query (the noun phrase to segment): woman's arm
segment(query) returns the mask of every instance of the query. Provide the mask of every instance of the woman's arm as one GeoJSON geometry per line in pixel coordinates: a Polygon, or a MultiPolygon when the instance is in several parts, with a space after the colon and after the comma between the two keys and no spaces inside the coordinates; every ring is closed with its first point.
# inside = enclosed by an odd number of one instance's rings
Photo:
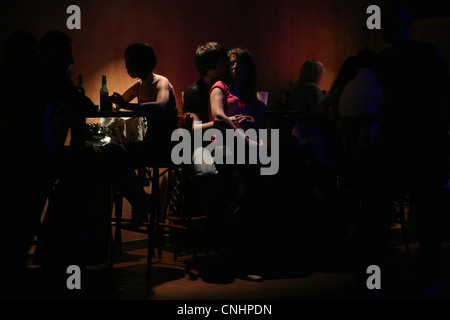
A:
{"type": "Polygon", "coordinates": [[[169,80],[161,76],[156,85],[156,100],[151,102],[137,103],[130,103],[130,98],[133,97],[133,100],[137,95],[138,87],[139,83],[136,83],[137,87],[135,88],[132,87],[125,92],[123,97],[116,93],[115,92],[111,98],[112,102],[119,105],[120,109],[130,110],[137,111],[142,111],[146,112],[150,114],[158,114],[163,113],[169,102],[170,92],[170,85],[169,80]],[[130,90],[133,88],[135,90],[130,90]]]}
{"type": "Polygon", "coordinates": [[[214,120],[223,122],[229,127],[237,131],[239,137],[243,139],[251,146],[256,147],[260,145],[259,143],[251,140],[244,134],[242,130],[239,130],[237,126],[233,122],[232,118],[228,117],[225,113],[226,98],[223,92],[220,88],[215,88],[210,92],[210,97],[211,113],[214,120]]]}
{"type": "Polygon", "coordinates": [[[137,81],[132,85],[121,95],[119,93],[115,92],[109,97],[109,101],[115,104],[116,106],[115,110],[126,109],[127,109],[128,105],[130,105],[130,102],[138,96],[139,86],[140,85],[139,81],[137,81]]]}
{"type": "Polygon", "coordinates": [[[236,115],[232,120],[236,125],[236,123],[241,127],[248,128],[255,127],[262,116],[265,113],[266,109],[266,105],[261,101],[256,99],[254,109],[251,115],[236,115]]]}
{"type": "Polygon", "coordinates": [[[139,81],[137,81],[125,91],[122,96],[123,100],[128,103],[130,102],[138,96],[139,86],[139,81]]]}
{"type": "Polygon", "coordinates": [[[132,110],[140,111],[144,111],[148,113],[154,113],[158,114],[164,112],[169,102],[170,94],[170,84],[167,78],[159,76],[159,80],[157,81],[156,90],[156,100],[154,101],[141,103],[132,110]]]}
{"type": "Polygon", "coordinates": [[[211,91],[210,95],[211,115],[212,113],[213,120],[221,121],[225,123],[227,126],[236,130],[238,129],[237,127],[233,122],[225,113],[226,98],[224,92],[219,88],[215,88],[211,91]]]}

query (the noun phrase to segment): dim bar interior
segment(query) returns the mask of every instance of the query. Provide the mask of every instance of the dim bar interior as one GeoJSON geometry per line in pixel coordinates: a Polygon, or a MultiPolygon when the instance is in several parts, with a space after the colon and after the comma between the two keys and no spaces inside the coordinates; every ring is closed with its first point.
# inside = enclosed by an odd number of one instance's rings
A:
{"type": "MultiPolygon", "coordinates": [[[[165,75],[174,87],[179,115],[182,115],[182,94],[188,86],[200,77],[193,60],[197,46],[209,41],[216,41],[228,48],[245,47],[252,53],[257,69],[258,91],[268,93],[267,112],[285,111],[285,91],[297,81],[302,64],[309,59],[319,60],[325,68],[320,88],[328,93],[344,61],[364,49],[371,49],[378,52],[390,46],[384,40],[381,29],[367,29],[369,15],[366,10],[371,5],[379,5],[383,16],[383,5],[380,1],[360,0],[339,1],[335,0],[312,1],[306,0],[234,0],[222,1],[200,0],[124,0],[79,0],[75,2],[44,0],[28,1],[3,1],[0,5],[0,40],[2,45],[10,34],[17,30],[25,30],[40,38],[49,30],[59,30],[71,37],[74,63],[70,67],[72,80],[75,86],[82,75],[84,92],[96,105],[100,105],[100,90],[102,86],[102,76],[106,76],[109,93],[125,91],[134,81],[127,72],[123,52],[132,43],[148,43],[154,48],[157,58],[155,73],[165,75]],[[69,29],[67,23],[73,13],[66,11],[71,4],[79,7],[79,28],[69,29]]],[[[345,247],[348,243],[347,236],[353,236],[353,224],[342,226],[332,217],[326,217],[309,230],[302,227],[295,229],[294,225],[310,219],[296,216],[294,212],[281,212],[276,219],[280,248],[277,253],[286,269],[262,282],[255,283],[250,287],[240,279],[214,283],[207,280],[208,271],[190,271],[185,266],[192,262],[190,253],[168,263],[175,267],[164,273],[164,265],[154,265],[152,293],[147,293],[145,279],[139,285],[135,283],[143,271],[144,259],[128,265],[121,261],[123,269],[130,268],[132,275],[99,274],[99,280],[91,279],[97,291],[86,296],[93,299],[101,297],[117,299],[189,300],[260,299],[278,300],[341,299],[353,299],[378,298],[378,291],[353,286],[354,279],[344,253],[354,248],[345,247]],[[317,240],[318,252],[308,256],[318,268],[304,275],[298,270],[291,270],[303,260],[298,245],[307,235],[317,240]],[[130,285],[127,280],[136,281],[130,285]]],[[[432,43],[440,50],[446,63],[450,64],[450,5],[437,1],[408,1],[416,18],[411,31],[411,37],[417,40],[432,43]]],[[[410,262],[415,257],[407,256],[401,239],[394,259],[401,266],[385,276],[381,268],[381,286],[388,289],[387,298],[398,299],[418,298],[409,290],[416,281],[410,262]]],[[[450,273],[447,269],[441,284],[447,290],[440,292],[445,300],[450,298],[450,273]]],[[[283,202],[282,208],[295,209],[295,198],[281,196],[277,199],[283,202]]],[[[124,232],[125,243],[142,243],[142,239],[138,234],[124,232]]],[[[401,235],[402,228],[393,228],[391,241],[396,241],[396,235],[401,235]]],[[[413,254],[417,251],[416,243],[411,238],[409,247],[413,254]]],[[[39,292],[39,285],[32,281],[30,292],[39,292]]],[[[67,293],[67,297],[80,298],[75,289],[67,293]]],[[[206,262],[206,268],[217,269],[221,267],[214,263],[206,262]]],[[[267,126],[274,125],[274,118],[263,118],[267,126]]],[[[34,84],[23,78],[23,90],[34,84]]],[[[124,214],[130,214],[131,208],[125,200],[124,214]]],[[[7,214],[7,204],[0,203],[2,214],[7,214]]],[[[31,297],[24,293],[25,298],[46,298],[44,294],[31,297]]],[[[449,252],[444,242],[442,252],[449,252]]],[[[448,257],[443,257],[444,263],[448,263],[448,257]]],[[[198,264],[206,257],[201,255],[198,264]]],[[[285,181],[275,181],[283,186],[285,181]]],[[[0,55],[3,64],[3,50],[0,55]]],[[[64,280],[70,276],[64,273],[64,280]]]]}

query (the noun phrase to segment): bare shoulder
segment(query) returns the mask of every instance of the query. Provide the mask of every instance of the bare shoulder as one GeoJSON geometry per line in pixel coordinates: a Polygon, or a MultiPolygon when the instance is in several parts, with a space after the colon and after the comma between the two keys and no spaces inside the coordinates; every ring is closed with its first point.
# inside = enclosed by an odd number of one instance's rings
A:
{"type": "Polygon", "coordinates": [[[213,87],[211,90],[210,95],[213,96],[224,96],[224,94],[223,90],[219,87],[213,87]]]}
{"type": "Polygon", "coordinates": [[[153,79],[153,83],[157,85],[170,85],[169,79],[164,76],[156,74],[154,74],[153,79]]]}

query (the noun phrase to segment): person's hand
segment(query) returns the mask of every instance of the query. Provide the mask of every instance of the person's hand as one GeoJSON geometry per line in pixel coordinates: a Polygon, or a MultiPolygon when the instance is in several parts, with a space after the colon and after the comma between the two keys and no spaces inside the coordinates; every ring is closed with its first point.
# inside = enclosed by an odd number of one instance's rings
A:
{"type": "Polygon", "coordinates": [[[255,123],[255,121],[253,117],[252,116],[242,115],[236,115],[235,117],[235,121],[237,125],[242,125],[246,123],[246,122],[255,123]]]}
{"type": "Polygon", "coordinates": [[[240,115],[238,115],[234,116],[228,117],[233,123],[237,121],[237,117],[240,115]]]}
{"type": "Polygon", "coordinates": [[[119,93],[114,92],[112,96],[109,97],[109,101],[115,104],[116,108],[116,110],[120,110],[120,109],[125,107],[127,103],[119,93]]]}

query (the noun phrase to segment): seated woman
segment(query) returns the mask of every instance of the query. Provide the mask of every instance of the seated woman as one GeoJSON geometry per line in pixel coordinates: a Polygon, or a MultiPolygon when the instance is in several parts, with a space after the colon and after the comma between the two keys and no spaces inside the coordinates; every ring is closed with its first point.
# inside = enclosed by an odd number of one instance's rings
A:
{"type": "Polygon", "coordinates": [[[320,86],[325,69],[321,62],[310,58],[309,60],[305,61],[300,69],[298,81],[294,86],[289,94],[288,101],[289,106],[292,111],[296,111],[304,115],[311,114],[319,103],[322,101],[325,95],[319,86],[320,86]]]}
{"type": "Polygon", "coordinates": [[[176,100],[173,87],[166,77],[153,73],[155,67],[157,62],[155,53],[152,47],[145,43],[136,43],[129,46],[125,51],[125,61],[128,74],[133,78],[139,79],[125,91],[122,95],[115,93],[110,97],[110,101],[116,105],[116,110],[125,109],[125,110],[142,111],[146,112],[147,127],[147,131],[142,143],[126,146],[129,151],[135,150],[137,148],[143,152],[142,165],[147,166],[155,161],[169,161],[173,144],[171,140],[171,134],[178,126],[178,113],[176,104],[176,100]],[[137,103],[130,102],[137,98],[137,103]]]}
{"type": "MultiPolygon", "coordinates": [[[[177,128],[179,123],[174,90],[171,84],[167,78],[153,73],[157,62],[155,53],[152,47],[145,43],[136,43],[129,46],[125,51],[125,60],[127,71],[130,77],[139,79],[122,94],[115,93],[108,99],[116,105],[116,110],[125,109],[125,110],[142,111],[146,113],[147,129],[143,141],[126,144],[125,166],[132,169],[136,169],[144,167],[151,167],[155,164],[170,162],[170,156],[173,144],[171,137],[172,132],[177,128]],[[130,102],[137,98],[137,103],[130,102]]],[[[148,210],[139,210],[132,214],[133,224],[139,224],[148,219],[148,210]]],[[[126,181],[126,185],[137,190],[139,182],[133,171],[132,175],[127,177],[130,181],[126,181]]],[[[140,188],[139,195],[144,191],[140,188]]]]}
{"type": "MultiPolygon", "coordinates": [[[[262,203],[261,199],[268,196],[261,192],[262,183],[256,181],[259,176],[257,171],[253,170],[253,166],[246,164],[242,165],[225,161],[224,165],[217,165],[222,188],[221,195],[230,195],[229,199],[224,197],[225,206],[229,211],[225,212],[225,221],[230,223],[223,225],[226,244],[231,244],[231,252],[227,252],[237,258],[237,272],[249,280],[262,280],[260,273],[260,259],[259,250],[262,246],[262,242],[259,236],[263,233],[265,216],[255,208],[262,203]]],[[[229,50],[230,70],[230,81],[218,81],[211,87],[209,99],[211,121],[215,121],[215,126],[220,129],[235,129],[239,139],[244,139],[248,146],[257,148],[261,144],[248,138],[243,130],[256,127],[257,122],[265,111],[266,107],[256,96],[256,69],[252,56],[248,50],[240,48],[229,50]]],[[[224,156],[237,157],[236,153],[244,150],[231,150],[225,147],[224,156]]],[[[230,247],[226,245],[225,250],[230,247]]]]}
{"type": "Polygon", "coordinates": [[[302,159],[323,159],[325,151],[324,141],[317,127],[315,117],[315,109],[320,102],[324,99],[325,95],[319,86],[322,80],[325,69],[322,63],[316,60],[311,59],[304,62],[300,69],[298,81],[294,86],[288,97],[289,108],[294,111],[300,114],[288,124],[292,129],[292,134],[294,138],[294,145],[293,147],[294,153],[302,159]]]}
{"type": "Polygon", "coordinates": [[[326,157],[329,159],[339,159],[342,157],[344,149],[343,139],[342,135],[344,131],[342,121],[339,114],[339,101],[342,93],[346,85],[356,76],[357,72],[356,56],[349,56],[343,63],[327,95],[316,107],[317,116],[316,117],[317,126],[324,138],[326,149],[326,157]]]}
{"type": "MultiPolygon", "coordinates": [[[[210,106],[210,117],[211,121],[216,121],[216,126],[220,126],[223,128],[241,129],[256,128],[257,122],[265,111],[266,107],[264,103],[257,99],[256,90],[256,70],[252,55],[248,50],[241,48],[236,48],[229,51],[230,77],[230,81],[218,81],[211,87],[209,100],[210,106]]],[[[244,139],[250,146],[258,146],[259,143],[251,140],[242,133],[240,137],[244,139]]]]}

